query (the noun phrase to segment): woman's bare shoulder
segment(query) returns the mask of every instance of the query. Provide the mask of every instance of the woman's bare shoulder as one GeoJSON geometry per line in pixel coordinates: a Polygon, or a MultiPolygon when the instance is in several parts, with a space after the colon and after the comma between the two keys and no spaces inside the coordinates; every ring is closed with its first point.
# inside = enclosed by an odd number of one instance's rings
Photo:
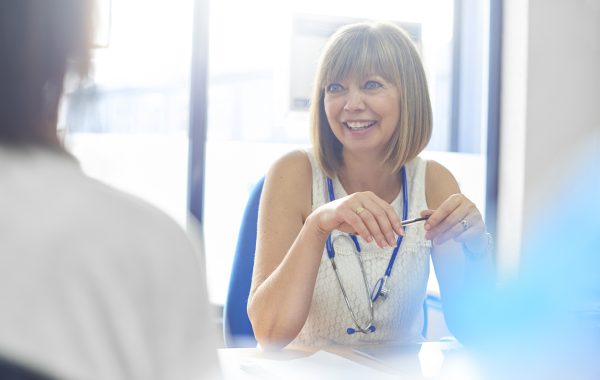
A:
{"type": "Polygon", "coordinates": [[[265,181],[265,187],[266,197],[278,204],[284,204],[290,207],[297,206],[301,208],[303,215],[310,211],[311,194],[312,184],[312,167],[307,152],[300,150],[296,150],[287,153],[275,161],[267,174],[265,181]]]}
{"type": "Polygon", "coordinates": [[[308,157],[308,153],[303,150],[294,150],[284,154],[275,161],[270,170],[278,172],[282,170],[288,170],[292,169],[301,170],[311,170],[310,161],[308,157]]]}
{"type": "Polygon", "coordinates": [[[427,202],[429,208],[435,209],[451,195],[460,192],[458,184],[455,178],[452,174],[446,167],[434,160],[427,160],[427,165],[425,183],[427,202]]]}
{"type": "Polygon", "coordinates": [[[287,153],[282,156],[275,161],[267,174],[267,180],[279,183],[280,182],[303,183],[312,178],[312,171],[311,164],[306,151],[300,150],[295,150],[287,153]]]}

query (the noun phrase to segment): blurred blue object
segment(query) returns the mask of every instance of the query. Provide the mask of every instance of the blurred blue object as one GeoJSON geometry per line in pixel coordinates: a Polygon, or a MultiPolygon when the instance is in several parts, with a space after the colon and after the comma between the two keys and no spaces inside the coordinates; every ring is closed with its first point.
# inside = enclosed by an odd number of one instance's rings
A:
{"type": "Polygon", "coordinates": [[[224,338],[226,347],[256,347],[256,342],[253,330],[247,314],[247,304],[251,283],[256,245],[258,212],[261,194],[264,182],[264,176],[255,185],[250,194],[243,216],[238,237],[226,301],[223,312],[223,320],[224,338]]]}
{"type": "Polygon", "coordinates": [[[478,356],[485,371],[484,379],[572,379],[600,379],[600,264],[600,158],[600,154],[593,151],[575,162],[568,173],[557,173],[556,181],[548,186],[548,193],[552,192],[551,200],[536,216],[536,225],[525,232],[519,277],[516,281],[496,290],[474,290],[462,307],[458,338],[478,356]]]}
{"type": "Polygon", "coordinates": [[[424,317],[423,321],[422,336],[427,340],[432,340],[428,336],[430,332],[429,330],[431,313],[436,312],[443,315],[443,309],[442,302],[440,297],[436,295],[427,293],[423,306],[423,311],[424,317]]]}

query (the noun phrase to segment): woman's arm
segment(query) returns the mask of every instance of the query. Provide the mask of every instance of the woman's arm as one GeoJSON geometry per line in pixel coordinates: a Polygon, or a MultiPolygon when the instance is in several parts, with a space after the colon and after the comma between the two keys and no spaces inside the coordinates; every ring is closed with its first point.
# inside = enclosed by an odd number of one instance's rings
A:
{"type": "Polygon", "coordinates": [[[312,175],[310,163],[304,152],[294,152],[277,161],[266,176],[260,203],[255,261],[251,289],[248,304],[248,312],[257,341],[265,348],[285,346],[295,338],[304,324],[308,314],[321,257],[327,234],[318,230],[308,217],[311,211],[312,175]]]}
{"type": "Polygon", "coordinates": [[[312,211],[312,172],[310,162],[304,152],[295,152],[285,156],[277,162],[267,174],[261,198],[258,221],[257,245],[252,283],[248,305],[248,313],[258,342],[265,348],[277,348],[285,346],[297,336],[304,324],[309,312],[318,271],[326,240],[333,229],[357,234],[367,241],[376,241],[380,246],[395,245],[395,234],[403,234],[399,217],[391,206],[371,192],[358,192],[325,204],[312,211]]]}
{"type": "Polygon", "coordinates": [[[452,175],[445,167],[434,161],[429,161],[427,166],[426,179],[426,193],[429,210],[422,211],[422,215],[431,215],[425,225],[426,231],[426,238],[433,240],[432,259],[440,288],[447,325],[453,333],[457,334],[461,321],[465,299],[470,298],[474,290],[478,292],[495,285],[495,274],[493,258],[489,251],[488,244],[488,237],[483,219],[477,207],[461,193],[457,183],[452,175]]]}

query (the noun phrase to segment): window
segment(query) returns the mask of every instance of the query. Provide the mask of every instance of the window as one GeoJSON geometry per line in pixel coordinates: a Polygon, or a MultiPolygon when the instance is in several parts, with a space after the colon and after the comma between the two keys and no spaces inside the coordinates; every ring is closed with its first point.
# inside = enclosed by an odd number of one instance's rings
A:
{"type": "Polygon", "coordinates": [[[194,4],[210,2],[209,37],[208,61],[207,128],[203,218],[210,297],[216,305],[224,302],[239,226],[249,191],[255,182],[264,175],[273,161],[287,151],[309,146],[309,125],[306,107],[318,55],[325,40],[339,25],[356,20],[384,19],[399,23],[409,32],[420,49],[428,78],[434,114],[434,133],[424,156],[439,160],[455,174],[463,190],[484,212],[486,167],[484,142],[486,137],[488,3],[471,0],[372,0],[368,6],[356,0],[257,0],[181,1],[103,0],[100,4],[108,4],[108,27],[101,33],[94,56],[94,70],[88,84],[66,96],[59,127],[66,132],[66,144],[80,161],[85,172],[116,187],[141,197],[161,208],[184,226],[187,214],[189,121],[194,4]]]}
{"type": "Polygon", "coordinates": [[[474,72],[473,68],[485,63],[486,24],[485,5],[457,7],[460,14],[455,14],[455,0],[407,0],[393,2],[374,0],[366,8],[364,2],[343,0],[321,1],[312,0],[296,1],[261,0],[249,2],[241,0],[210,1],[210,37],[208,85],[208,126],[206,146],[206,164],[204,222],[209,287],[212,302],[219,304],[224,302],[241,217],[250,189],[257,180],[264,175],[273,161],[287,151],[308,146],[309,123],[306,108],[318,56],[322,45],[337,26],[356,20],[383,19],[396,22],[405,27],[420,48],[428,77],[434,113],[434,134],[424,156],[439,160],[456,175],[464,192],[485,211],[485,159],[481,145],[485,121],[485,72],[474,72]],[[462,23],[464,13],[481,21],[459,37],[463,50],[457,50],[455,21],[462,23]],[[455,59],[456,55],[464,56],[461,62],[455,59]]]}
{"type": "Polygon", "coordinates": [[[59,128],[66,132],[65,142],[70,151],[78,158],[84,171],[88,174],[123,190],[143,198],[162,209],[183,226],[186,222],[187,188],[189,89],[191,52],[193,0],[184,0],[175,2],[135,0],[102,1],[104,19],[93,58],[93,71],[87,85],[65,96],[59,128]]]}

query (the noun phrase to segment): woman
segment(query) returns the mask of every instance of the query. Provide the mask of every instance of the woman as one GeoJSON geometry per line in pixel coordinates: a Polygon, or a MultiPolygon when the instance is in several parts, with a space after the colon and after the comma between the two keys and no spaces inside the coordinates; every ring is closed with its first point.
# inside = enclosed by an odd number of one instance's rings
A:
{"type": "Polygon", "coordinates": [[[431,254],[439,281],[448,324],[452,327],[452,310],[464,290],[491,279],[489,247],[490,239],[479,211],[460,191],[451,173],[437,162],[424,160],[417,156],[429,142],[432,125],[431,109],[424,70],[417,51],[407,35],[399,27],[386,23],[359,23],[342,28],[330,40],[320,60],[311,106],[313,148],[305,152],[292,152],[278,160],[267,174],[260,206],[256,256],[248,310],[257,340],[264,347],[282,347],[291,343],[312,346],[369,343],[390,340],[407,342],[419,340],[423,322],[422,307],[425,296],[431,254]],[[402,227],[401,220],[428,216],[426,221],[402,227]]]}
{"type": "Polygon", "coordinates": [[[92,40],[92,0],[7,0],[0,2],[0,144],[0,340],[0,378],[145,380],[164,379],[220,378],[216,347],[210,326],[210,313],[203,269],[198,263],[193,243],[177,224],[150,205],[87,177],[74,158],[64,150],[57,137],[57,118],[65,77],[69,74],[86,75],[92,40]]]}

